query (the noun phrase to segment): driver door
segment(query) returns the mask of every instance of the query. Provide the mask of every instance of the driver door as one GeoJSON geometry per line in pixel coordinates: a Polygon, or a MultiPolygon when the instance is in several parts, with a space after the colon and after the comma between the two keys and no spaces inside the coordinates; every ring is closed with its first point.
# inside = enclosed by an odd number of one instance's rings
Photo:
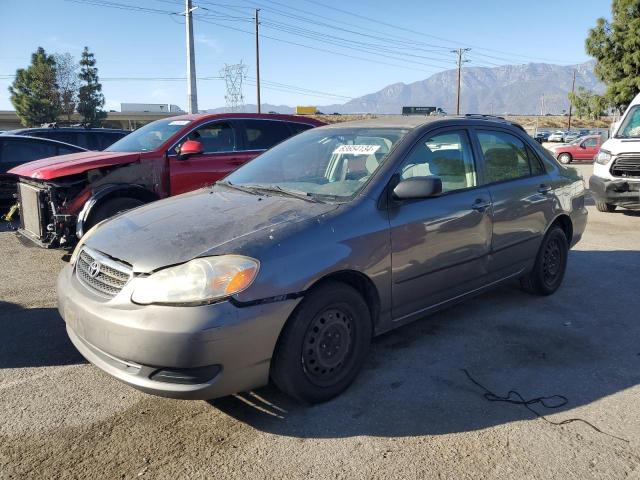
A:
{"type": "Polygon", "coordinates": [[[392,206],[389,210],[392,252],[392,300],[394,321],[404,321],[441,303],[481,286],[488,271],[487,267],[492,235],[492,221],[491,198],[487,189],[481,186],[468,132],[464,129],[446,129],[425,135],[413,148],[405,160],[398,174],[401,180],[414,177],[436,175],[442,180],[443,191],[441,195],[424,199],[407,201],[392,206]]]}
{"type": "Polygon", "coordinates": [[[168,153],[170,176],[170,195],[176,195],[212,184],[225,176],[247,161],[246,155],[240,149],[238,144],[239,138],[237,124],[229,121],[215,121],[200,126],[190,132],[177,143],[168,153]],[[185,140],[194,140],[200,142],[203,148],[203,153],[180,159],[179,150],[185,140]]]}

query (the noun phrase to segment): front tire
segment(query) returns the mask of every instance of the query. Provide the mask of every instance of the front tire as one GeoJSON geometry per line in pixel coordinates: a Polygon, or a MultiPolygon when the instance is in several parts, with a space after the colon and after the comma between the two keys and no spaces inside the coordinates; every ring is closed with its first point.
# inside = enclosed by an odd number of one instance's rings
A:
{"type": "Polygon", "coordinates": [[[559,155],[558,160],[561,163],[567,165],[565,164],[569,164],[572,162],[572,158],[570,154],[566,153],[562,153],[564,154],[559,155]]]}
{"type": "Polygon", "coordinates": [[[554,293],[560,286],[565,274],[568,255],[568,240],[563,230],[558,226],[554,226],[546,234],[539,249],[534,266],[531,272],[521,278],[520,281],[522,288],[529,293],[546,296],[554,293]]]}
{"type": "Polygon", "coordinates": [[[615,211],[617,207],[615,204],[611,204],[601,201],[597,201],[595,202],[596,206],[596,209],[601,212],[610,213],[615,211]]]}
{"type": "Polygon", "coordinates": [[[319,286],[307,295],[288,320],[278,340],[271,366],[271,377],[278,388],[288,395],[300,401],[311,404],[324,402],[336,396],[345,390],[355,378],[365,359],[372,336],[372,323],[369,309],[362,296],[352,287],[340,282],[332,282],[319,286]]]}

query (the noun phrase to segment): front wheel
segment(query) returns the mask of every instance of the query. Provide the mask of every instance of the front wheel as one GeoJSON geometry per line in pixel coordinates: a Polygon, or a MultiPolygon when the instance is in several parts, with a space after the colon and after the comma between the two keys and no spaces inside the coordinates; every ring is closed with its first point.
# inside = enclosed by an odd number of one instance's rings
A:
{"type": "Polygon", "coordinates": [[[563,230],[558,226],[554,226],[546,234],[539,249],[532,271],[520,279],[521,286],[526,291],[533,294],[542,295],[549,295],[554,293],[558,289],[562,282],[566,269],[568,254],[568,243],[567,238],[563,230]]]}
{"type": "Polygon", "coordinates": [[[610,213],[615,211],[617,206],[615,204],[611,204],[601,201],[596,201],[596,209],[601,212],[610,213]]]}
{"type": "Polygon", "coordinates": [[[86,226],[84,229],[85,232],[94,225],[104,220],[112,217],[119,213],[135,208],[144,204],[145,202],[136,198],[124,197],[116,197],[104,201],[96,206],[95,210],[92,211],[90,215],[86,226]]]}
{"type": "Polygon", "coordinates": [[[372,337],[372,325],[370,312],[362,296],[354,288],[339,282],[332,282],[319,286],[307,295],[288,320],[278,340],[271,366],[271,378],[279,389],[290,396],[300,401],[312,404],[326,401],[341,393],[350,385],[362,366],[372,337]]]}
{"type": "Polygon", "coordinates": [[[565,164],[570,164],[572,160],[572,159],[571,155],[567,153],[562,153],[564,154],[559,155],[558,160],[560,163],[565,164]]]}

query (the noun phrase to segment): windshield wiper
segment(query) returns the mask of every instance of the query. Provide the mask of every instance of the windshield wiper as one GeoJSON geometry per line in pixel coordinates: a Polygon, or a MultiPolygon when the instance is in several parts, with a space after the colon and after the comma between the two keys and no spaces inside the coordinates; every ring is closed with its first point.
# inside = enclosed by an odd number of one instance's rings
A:
{"type": "Polygon", "coordinates": [[[219,185],[244,192],[253,194],[257,194],[256,190],[253,188],[248,187],[240,185],[232,184],[231,182],[227,181],[219,181],[214,183],[214,186],[219,185]]]}
{"type": "Polygon", "coordinates": [[[244,185],[243,187],[252,189],[257,192],[273,193],[277,193],[288,196],[304,200],[309,202],[316,203],[322,203],[319,199],[315,198],[309,193],[300,191],[284,189],[277,185],[244,185]]]}

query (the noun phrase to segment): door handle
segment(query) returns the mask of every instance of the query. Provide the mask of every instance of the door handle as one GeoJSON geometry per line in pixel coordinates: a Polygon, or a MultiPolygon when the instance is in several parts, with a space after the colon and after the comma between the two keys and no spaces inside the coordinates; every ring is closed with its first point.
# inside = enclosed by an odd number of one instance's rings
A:
{"type": "Polygon", "coordinates": [[[471,209],[481,212],[485,210],[487,208],[491,206],[491,202],[482,199],[478,199],[471,205],[471,209]]]}
{"type": "Polygon", "coordinates": [[[544,184],[541,184],[538,189],[538,192],[542,194],[546,194],[552,191],[552,187],[548,185],[544,184]]]}

